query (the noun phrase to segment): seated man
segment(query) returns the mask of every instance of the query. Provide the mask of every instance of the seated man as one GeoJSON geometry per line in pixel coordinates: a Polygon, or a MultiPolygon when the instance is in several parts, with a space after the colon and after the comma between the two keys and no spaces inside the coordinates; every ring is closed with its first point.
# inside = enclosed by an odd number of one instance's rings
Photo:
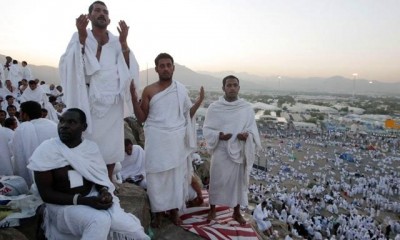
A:
{"type": "Polygon", "coordinates": [[[142,147],[138,145],[134,145],[130,139],[125,139],[125,157],[121,164],[121,169],[120,174],[121,172],[122,180],[125,181],[130,182],[140,186],[145,189],[147,188],[146,179],[144,157],[145,159],[144,151],[142,147]]]}
{"type": "Polygon", "coordinates": [[[94,142],[82,138],[82,132],[87,129],[86,116],[82,110],[75,108],[67,110],[61,117],[58,126],[58,138],[53,138],[45,141],[36,149],[31,158],[28,168],[34,171],[35,181],[40,195],[46,204],[44,224],[45,236],[49,239],[105,239],[109,237],[113,239],[150,239],[144,232],[139,219],[133,215],[125,212],[120,206],[119,200],[113,193],[115,188],[109,179],[107,169],[98,147],[94,142]]]}
{"type": "Polygon", "coordinates": [[[257,205],[253,213],[253,218],[256,222],[259,230],[263,232],[266,236],[272,236],[273,232],[272,229],[272,225],[269,219],[268,218],[268,210],[266,209],[267,203],[268,202],[264,201],[263,202],[257,205]]]}

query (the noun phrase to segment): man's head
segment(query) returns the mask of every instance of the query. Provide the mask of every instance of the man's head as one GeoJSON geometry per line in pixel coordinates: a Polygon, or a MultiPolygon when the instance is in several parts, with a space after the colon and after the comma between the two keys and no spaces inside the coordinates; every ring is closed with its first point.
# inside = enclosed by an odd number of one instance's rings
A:
{"type": "Polygon", "coordinates": [[[62,87],[63,86],[59,85],[55,88],[61,93],[62,91],[62,87]]]}
{"type": "Polygon", "coordinates": [[[261,204],[262,209],[266,208],[267,204],[268,203],[264,200],[261,204]]]}
{"type": "Polygon", "coordinates": [[[238,98],[238,94],[240,89],[239,80],[238,78],[232,75],[229,75],[224,78],[222,82],[223,84],[222,90],[224,91],[225,95],[225,100],[230,101],[228,102],[236,101],[238,98]]]}
{"type": "Polygon", "coordinates": [[[88,15],[89,18],[92,24],[92,27],[95,27],[103,29],[107,28],[110,22],[108,9],[105,3],[101,1],[95,1],[89,6],[88,15]]]}
{"type": "Polygon", "coordinates": [[[125,151],[127,155],[131,155],[132,153],[133,148],[133,144],[131,140],[129,139],[125,139],[125,151]]]}
{"type": "Polygon", "coordinates": [[[7,112],[3,110],[0,110],[0,123],[3,123],[5,121],[7,114],[7,112]]]}
{"type": "Polygon", "coordinates": [[[23,102],[20,106],[20,111],[21,121],[29,121],[35,119],[41,118],[42,115],[41,110],[42,109],[40,104],[38,102],[34,101],[25,101],[27,102],[23,102]]]}
{"type": "Polygon", "coordinates": [[[17,111],[16,107],[13,105],[8,105],[6,111],[7,109],[7,112],[9,116],[10,117],[14,117],[17,111]]]}
{"type": "Polygon", "coordinates": [[[47,118],[48,112],[48,110],[44,108],[42,108],[41,111],[41,118],[47,118]]]}
{"type": "Polygon", "coordinates": [[[14,118],[8,118],[6,119],[5,119],[4,123],[4,127],[6,127],[12,130],[15,130],[16,129],[18,125],[16,119],[14,118]]]}
{"type": "Polygon", "coordinates": [[[82,140],[82,133],[87,129],[86,117],[85,113],[81,110],[77,108],[70,108],[64,112],[61,116],[59,120],[58,127],[58,133],[61,141],[68,146],[72,147],[76,146],[80,144],[82,140]]]}
{"type": "Polygon", "coordinates": [[[35,90],[37,87],[37,82],[34,80],[29,80],[28,85],[31,90],[35,90]]]}
{"type": "Polygon", "coordinates": [[[27,66],[27,62],[26,61],[22,61],[22,63],[21,63],[23,67],[27,66]]]}
{"type": "Polygon", "coordinates": [[[10,56],[6,56],[6,63],[11,63],[12,62],[12,58],[10,56]]]}
{"type": "Polygon", "coordinates": [[[11,87],[12,85],[11,79],[10,81],[9,79],[5,81],[5,83],[7,87],[11,87]]]}
{"type": "Polygon", "coordinates": [[[15,98],[11,95],[7,95],[6,98],[7,103],[8,105],[12,105],[14,102],[15,98]]]}
{"type": "Polygon", "coordinates": [[[55,85],[54,84],[50,84],[49,87],[49,88],[51,91],[55,89],[55,85]]]}
{"type": "Polygon", "coordinates": [[[16,60],[11,61],[14,63],[12,64],[18,64],[18,61],[16,60]]]}
{"type": "Polygon", "coordinates": [[[156,64],[155,71],[158,73],[160,82],[161,81],[167,81],[171,80],[174,72],[175,67],[174,65],[174,61],[171,55],[170,55],[166,53],[161,53],[156,57],[155,62],[155,66],[156,64]]]}

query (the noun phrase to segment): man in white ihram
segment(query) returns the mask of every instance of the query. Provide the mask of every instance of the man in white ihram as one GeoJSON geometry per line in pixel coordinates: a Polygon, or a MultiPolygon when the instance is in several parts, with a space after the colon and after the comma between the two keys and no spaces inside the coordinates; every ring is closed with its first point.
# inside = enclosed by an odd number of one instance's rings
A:
{"type": "Polygon", "coordinates": [[[44,231],[47,239],[60,239],[67,240],[71,239],[98,240],[114,239],[135,240],[149,240],[150,238],[145,234],[138,218],[131,214],[126,212],[120,207],[119,200],[113,193],[115,188],[108,176],[107,169],[96,143],[82,138],[82,132],[87,128],[86,117],[82,110],[74,108],[66,111],[60,118],[58,126],[58,137],[50,139],[42,143],[35,151],[28,166],[34,173],[36,185],[41,197],[46,204],[44,215],[44,231]]]}
{"type": "Polygon", "coordinates": [[[76,107],[84,111],[88,119],[88,129],[85,137],[96,142],[99,146],[102,155],[108,169],[110,180],[116,163],[124,160],[124,103],[128,104],[127,110],[132,111],[129,86],[133,78],[135,86],[139,90],[139,67],[135,58],[128,46],[127,39],[129,28],[124,21],[119,21],[118,31],[120,36],[113,35],[107,28],[110,23],[109,12],[105,3],[101,1],[94,1],[89,8],[89,13],[80,15],[76,20],[77,32],[73,35],[65,53],[61,58],[59,64],[61,83],[65,93],[65,103],[67,108],[76,107]],[[90,20],[93,29],[87,29],[90,20]]]}
{"type": "Polygon", "coordinates": [[[249,175],[254,162],[256,146],[261,147],[259,135],[254,116],[254,111],[251,104],[242,99],[238,98],[238,94],[240,87],[238,78],[234,76],[230,75],[223,79],[223,90],[225,94],[208,107],[203,127],[203,133],[207,143],[207,147],[212,156],[211,160],[209,194],[210,211],[207,218],[210,221],[216,218],[216,212],[215,205],[234,207],[233,218],[242,225],[247,224],[240,212],[240,205],[244,206],[248,206],[248,198],[247,194],[249,182],[249,175]]]}

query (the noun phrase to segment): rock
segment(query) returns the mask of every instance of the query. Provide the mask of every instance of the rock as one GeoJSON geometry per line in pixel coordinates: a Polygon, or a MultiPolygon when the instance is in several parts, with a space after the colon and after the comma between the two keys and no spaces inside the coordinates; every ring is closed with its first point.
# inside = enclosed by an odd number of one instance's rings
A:
{"type": "Polygon", "coordinates": [[[120,204],[123,209],[127,212],[129,212],[133,214],[140,219],[142,226],[147,230],[150,225],[151,218],[150,211],[150,206],[148,198],[146,191],[142,188],[134,184],[130,183],[124,183],[119,186],[117,195],[120,200],[120,204]]]}
{"type": "Polygon", "coordinates": [[[0,240],[29,240],[26,236],[19,231],[13,228],[3,228],[5,229],[0,229],[0,240]]]}

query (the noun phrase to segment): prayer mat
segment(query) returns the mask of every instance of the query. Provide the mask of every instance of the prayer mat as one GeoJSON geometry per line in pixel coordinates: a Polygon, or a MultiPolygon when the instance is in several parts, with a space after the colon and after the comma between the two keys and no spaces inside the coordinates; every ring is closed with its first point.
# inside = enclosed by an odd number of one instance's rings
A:
{"type": "MultiPolygon", "coordinates": [[[[255,240],[259,239],[257,234],[249,222],[246,225],[242,226],[236,221],[232,217],[233,209],[228,207],[216,206],[216,217],[212,222],[207,222],[207,217],[209,210],[209,206],[205,207],[199,207],[187,208],[185,212],[181,217],[183,223],[181,226],[186,230],[196,234],[206,239],[215,240],[255,240]]],[[[208,205],[208,195],[207,191],[203,191],[204,200],[208,205]]]]}

